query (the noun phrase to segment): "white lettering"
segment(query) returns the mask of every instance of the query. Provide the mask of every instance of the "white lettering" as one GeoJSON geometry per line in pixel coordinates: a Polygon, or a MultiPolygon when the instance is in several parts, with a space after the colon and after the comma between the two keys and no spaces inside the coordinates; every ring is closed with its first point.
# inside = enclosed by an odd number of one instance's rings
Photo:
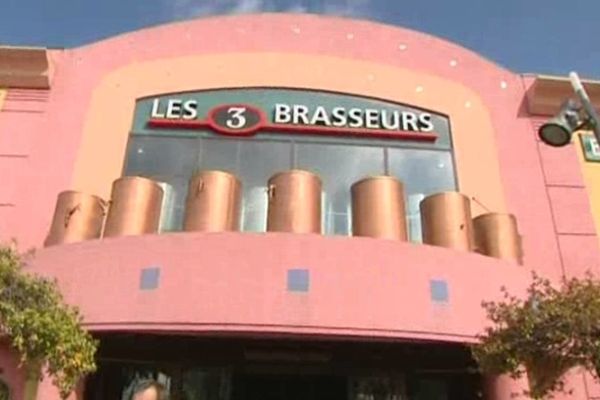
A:
{"type": "Polygon", "coordinates": [[[318,106],[315,111],[311,120],[311,125],[318,125],[331,126],[331,121],[326,109],[322,106],[318,106]]]}
{"type": "Polygon", "coordinates": [[[245,114],[248,108],[245,107],[230,107],[227,111],[229,118],[225,122],[226,126],[231,129],[239,129],[243,128],[246,124],[246,118],[245,114]]]}
{"type": "Polygon", "coordinates": [[[348,114],[350,122],[349,125],[350,127],[355,128],[364,127],[363,110],[357,108],[353,108],[349,110],[348,114]]]}
{"type": "Polygon", "coordinates": [[[177,119],[181,117],[182,103],[182,101],[178,99],[172,99],[168,101],[166,116],[166,118],[171,119],[177,119]]]}
{"type": "Polygon", "coordinates": [[[160,100],[158,99],[154,99],[153,101],[151,114],[151,118],[165,118],[165,115],[166,114],[158,112],[160,111],[160,100]]]}
{"type": "Polygon", "coordinates": [[[342,127],[346,126],[348,121],[347,120],[346,110],[341,107],[337,107],[332,110],[332,122],[333,126],[338,127],[342,127]]]}
{"type": "Polygon", "coordinates": [[[308,107],[300,105],[294,105],[293,108],[293,124],[299,125],[298,124],[308,125],[309,123],[308,113],[309,113],[308,107]]]}
{"type": "Polygon", "coordinates": [[[417,115],[411,112],[403,112],[402,115],[403,119],[402,128],[404,130],[417,131],[419,130],[418,125],[418,119],[417,115]]]}
{"type": "Polygon", "coordinates": [[[398,111],[394,111],[382,110],[381,113],[381,124],[384,129],[391,130],[400,130],[400,115],[398,111]],[[389,115],[390,118],[388,118],[388,113],[389,115]]]}
{"type": "Polygon", "coordinates": [[[370,129],[378,129],[380,128],[379,121],[379,114],[378,110],[370,109],[366,109],[365,112],[366,127],[370,129]]]}
{"type": "Polygon", "coordinates": [[[279,124],[286,124],[292,122],[291,108],[289,105],[283,104],[276,104],[275,106],[274,119],[274,123],[279,124]]]}
{"type": "Polygon", "coordinates": [[[598,142],[594,137],[590,137],[589,141],[591,153],[595,156],[599,156],[600,154],[600,146],[598,142]]]}
{"type": "Polygon", "coordinates": [[[434,126],[432,120],[432,115],[427,113],[423,113],[419,115],[419,119],[420,131],[425,132],[430,132],[434,130],[434,126]]]}
{"type": "MultiPolygon", "coordinates": [[[[279,104],[275,104],[273,115],[273,123],[280,124],[309,125],[375,129],[420,131],[429,132],[434,131],[433,114],[387,109],[370,109],[335,107],[331,109],[319,105],[311,112],[308,106],[302,105],[279,104]]],[[[238,120],[242,115],[236,114],[231,117],[236,120],[231,122],[236,126],[240,124],[238,120]]],[[[183,105],[187,111],[188,104],[183,105]]],[[[194,103],[193,108],[197,108],[194,103]]]]}
{"type": "Polygon", "coordinates": [[[197,111],[197,101],[193,100],[189,100],[185,102],[184,101],[183,107],[184,111],[183,115],[183,119],[190,120],[196,119],[198,114],[197,111]]]}

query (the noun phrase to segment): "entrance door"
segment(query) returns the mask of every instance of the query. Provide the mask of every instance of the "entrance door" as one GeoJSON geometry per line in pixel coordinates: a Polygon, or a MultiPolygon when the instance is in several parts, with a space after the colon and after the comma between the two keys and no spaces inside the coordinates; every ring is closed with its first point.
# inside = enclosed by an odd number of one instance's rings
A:
{"type": "Polygon", "coordinates": [[[247,374],[234,377],[233,392],[233,400],[347,400],[347,388],[345,377],[325,376],[289,375],[278,375],[247,374]]]}

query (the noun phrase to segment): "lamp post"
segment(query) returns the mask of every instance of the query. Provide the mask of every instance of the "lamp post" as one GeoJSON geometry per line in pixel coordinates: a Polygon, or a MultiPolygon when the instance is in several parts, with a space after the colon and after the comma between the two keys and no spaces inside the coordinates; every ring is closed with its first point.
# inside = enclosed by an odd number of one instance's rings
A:
{"type": "Polygon", "coordinates": [[[569,76],[571,84],[579,100],[579,103],[572,99],[567,100],[562,106],[558,114],[553,118],[541,126],[538,131],[539,136],[544,143],[556,147],[561,147],[570,143],[573,132],[582,129],[589,129],[593,130],[596,140],[600,145],[600,118],[591,102],[589,97],[577,73],[572,71],[569,76]]]}

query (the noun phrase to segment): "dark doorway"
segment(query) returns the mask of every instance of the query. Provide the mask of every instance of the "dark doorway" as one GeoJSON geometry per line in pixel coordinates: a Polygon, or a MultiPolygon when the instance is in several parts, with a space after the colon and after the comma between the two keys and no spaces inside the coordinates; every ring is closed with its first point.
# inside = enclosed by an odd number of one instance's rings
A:
{"type": "Polygon", "coordinates": [[[326,375],[283,375],[241,374],[234,377],[232,400],[348,400],[346,378],[326,375]]]}

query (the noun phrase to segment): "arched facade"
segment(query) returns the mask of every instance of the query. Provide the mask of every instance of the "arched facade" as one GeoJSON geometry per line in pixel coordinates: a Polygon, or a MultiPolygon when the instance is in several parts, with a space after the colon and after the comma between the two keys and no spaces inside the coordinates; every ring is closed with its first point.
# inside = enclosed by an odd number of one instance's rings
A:
{"type": "MultiPolygon", "coordinates": [[[[452,395],[451,380],[414,372],[411,366],[431,347],[456,363],[432,359],[418,370],[471,368],[464,346],[474,342],[486,323],[480,301],[498,298],[500,286],[522,294],[532,270],[555,280],[597,268],[598,242],[584,178],[588,179],[589,165],[583,167],[573,146],[560,150],[545,148],[536,137],[536,124],[550,113],[564,90],[550,78],[519,75],[498,66],[464,48],[429,35],[370,22],[305,15],[268,14],[201,19],[145,29],[74,49],[15,54],[22,59],[0,82],[0,130],[1,175],[9,183],[0,200],[0,238],[16,237],[23,247],[42,247],[51,227],[57,194],[65,189],[110,199],[114,181],[125,175],[142,175],[166,184],[172,203],[162,202],[162,216],[171,211],[172,221],[161,220],[162,234],[124,235],[49,246],[38,252],[30,271],[57,277],[67,300],[81,307],[89,329],[103,339],[102,367],[107,372],[116,358],[135,358],[151,364],[154,346],[171,346],[183,358],[191,337],[201,342],[189,354],[210,354],[196,363],[209,369],[152,370],[180,390],[197,393],[187,382],[215,379],[209,368],[224,368],[220,379],[235,389],[259,384],[252,378],[268,364],[284,365],[287,376],[295,376],[301,364],[311,371],[343,366],[350,386],[370,385],[356,363],[366,363],[404,377],[402,382],[389,378],[416,397],[431,378],[452,395]],[[471,218],[490,213],[513,214],[517,222],[521,263],[434,244],[425,237],[419,201],[438,192],[461,192],[470,204],[471,218]],[[223,170],[238,177],[241,184],[239,226],[224,232],[170,232],[183,230],[189,179],[196,170],[223,170]],[[407,241],[358,236],[351,185],[368,175],[389,175],[404,182],[407,241]],[[305,169],[319,175],[322,186],[318,234],[267,231],[272,204],[270,178],[279,171],[305,169]],[[231,106],[243,107],[246,130],[236,131],[232,113],[221,118],[218,110],[235,113],[231,106]],[[382,354],[382,365],[363,357],[369,346],[382,354]],[[265,356],[264,347],[274,347],[278,356],[265,356]]],[[[467,372],[460,378],[474,391],[497,386],[496,400],[518,383],[509,380],[478,386],[467,372]]],[[[594,382],[578,372],[571,379],[577,398],[594,398],[594,382]]],[[[44,382],[39,395],[52,400],[51,389],[44,382]]],[[[100,378],[88,385],[106,393],[100,378]]],[[[317,378],[310,385],[324,390],[317,378]]],[[[141,210],[139,203],[126,217],[141,210]]],[[[157,359],[170,358],[160,350],[157,359]]],[[[122,374],[135,374],[125,366],[122,374]]]]}

